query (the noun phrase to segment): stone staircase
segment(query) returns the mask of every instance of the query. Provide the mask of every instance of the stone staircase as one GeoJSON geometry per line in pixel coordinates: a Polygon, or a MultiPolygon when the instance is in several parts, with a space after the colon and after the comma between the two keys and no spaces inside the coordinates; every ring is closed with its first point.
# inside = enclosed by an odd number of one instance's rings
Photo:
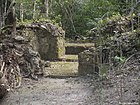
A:
{"type": "Polygon", "coordinates": [[[65,55],[61,57],[60,56],[59,61],[61,61],[74,62],[78,62],[78,55],[65,55]]]}
{"type": "Polygon", "coordinates": [[[67,62],[63,61],[58,61],[56,62],[51,62],[51,67],[46,68],[46,70],[48,74],[46,74],[50,77],[62,78],[63,77],[73,77],[78,76],[78,62],[69,62],[65,61],[67,62]]]}
{"type": "Polygon", "coordinates": [[[94,47],[94,43],[79,43],[81,44],[77,43],[66,43],[66,55],[65,55],[61,57],[56,61],[52,61],[51,63],[51,67],[47,67],[46,70],[46,71],[48,75],[48,76],[56,78],[69,77],[73,77],[78,76],[78,53],[82,52],[82,51],[86,50],[91,47],[94,47]]]}
{"type": "Polygon", "coordinates": [[[68,55],[78,55],[79,53],[84,51],[85,50],[89,49],[91,47],[95,47],[95,44],[93,43],[65,43],[65,47],[66,51],[65,54],[68,55]]]}

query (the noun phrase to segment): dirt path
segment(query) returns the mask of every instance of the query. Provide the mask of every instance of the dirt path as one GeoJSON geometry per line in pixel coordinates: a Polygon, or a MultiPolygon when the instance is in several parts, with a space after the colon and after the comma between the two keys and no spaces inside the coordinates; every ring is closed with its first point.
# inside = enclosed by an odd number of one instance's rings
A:
{"type": "Polygon", "coordinates": [[[0,100],[0,105],[120,105],[118,104],[125,105],[140,105],[140,90],[139,86],[140,86],[139,76],[140,72],[139,70],[134,72],[133,74],[131,73],[127,76],[125,76],[123,80],[124,81],[123,85],[123,89],[124,91],[123,92],[121,87],[120,89],[120,81],[122,81],[122,80],[119,76],[115,76],[111,79],[94,79],[86,76],[87,77],[77,77],[77,73],[78,63],[76,62],[51,62],[52,66],[46,70],[50,71],[49,72],[51,78],[47,77],[48,78],[41,78],[37,81],[36,81],[29,79],[24,79],[21,88],[18,89],[13,92],[9,93],[3,100],[0,100]],[[74,78],[67,78],[71,76],[74,78]]]}
{"type": "Polygon", "coordinates": [[[33,81],[28,79],[24,80],[24,83],[22,87],[9,95],[4,99],[2,101],[0,104],[1,105],[94,105],[91,98],[89,98],[93,96],[92,92],[92,88],[90,87],[90,83],[89,79],[85,79],[81,78],[78,77],[79,78],[56,79],[48,78],[46,78],[41,79],[37,82],[38,81],[33,81]]]}

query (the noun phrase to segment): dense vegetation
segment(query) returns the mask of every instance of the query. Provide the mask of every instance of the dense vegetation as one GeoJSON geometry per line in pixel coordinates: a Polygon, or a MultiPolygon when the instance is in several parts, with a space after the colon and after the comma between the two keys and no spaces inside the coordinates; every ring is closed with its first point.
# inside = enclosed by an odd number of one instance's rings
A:
{"type": "Polygon", "coordinates": [[[7,23],[7,19],[6,19],[9,13],[13,8],[13,7],[16,8],[16,17],[18,22],[28,22],[36,20],[46,20],[48,19],[59,24],[66,32],[66,36],[71,37],[75,36],[76,35],[84,36],[88,36],[88,34],[89,30],[95,27],[99,27],[100,24],[103,24],[103,20],[111,17],[115,15],[116,16],[125,16],[129,15],[132,19],[134,15],[136,16],[140,14],[138,12],[140,8],[138,0],[1,0],[0,3],[1,11],[0,15],[1,15],[0,21],[2,21],[0,26],[1,26],[7,23]],[[16,5],[13,4],[17,3],[16,4],[16,5]]]}

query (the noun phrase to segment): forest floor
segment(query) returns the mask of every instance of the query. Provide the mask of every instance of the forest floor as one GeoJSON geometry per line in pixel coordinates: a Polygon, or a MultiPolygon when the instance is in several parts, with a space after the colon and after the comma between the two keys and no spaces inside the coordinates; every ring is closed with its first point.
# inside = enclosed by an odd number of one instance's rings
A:
{"type": "Polygon", "coordinates": [[[138,100],[140,97],[140,82],[139,75],[140,71],[136,71],[137,75],[126,76],[124,80],[123,79],[124,84],[122,85],[120,81],[121,79],[117,76],[110,80],[97,79],[97,80],[93,79],[91,76],[79,77],[76,75],[78,68],[78,63],[76,62],[68,62],[62,61],[64,62],[51,62],[52,65],[50,69],[48,67],[49,73],[53,74],[49,77],[43,77],[38,79],[40,80],[36,81],[28,78],[23,79],[21,88],[15,90],[11,92],[5,97],[0,101],[0,105],[139,105],[138,100]],[[120,86],[124,86],[126,88],[120,88],[120,86]],[[59,74],[55,71],[59,70],[59,74]]]}
{"type": "Polygon", "coordinates": [[[78,77],[77,78],[78,66],[78,62],[67,62],[63,61],[65,62],[51,62],[51,67],[47,68],[47,73],[48,71],[50,76],[45,78],[41,78],[37,81],[26,78],[22,81],[22,85],[21,88],[17,89],[14,91],[10,93],[1,101],[0,105],[94,105],[91,98],[91,100],[90,101],[90,97],[94,95],[92,93],[93,89],[91,86],[91,79],[87,77],[86,78],[78,77]]]}
{"type": "Polygon", "coordinates": [[[22,87],[14,92],[9,94],[4,98],[0,104],[1,105],[94,105],[91,97],[93,96],[92,91],[93,91],[91,86],[90,88],[90,81],[89,79],[77,78],[58,79],[51,78],[43,78],[38,81],[35,81],[28,79],[23,80],[25,81],[22,87]]]}

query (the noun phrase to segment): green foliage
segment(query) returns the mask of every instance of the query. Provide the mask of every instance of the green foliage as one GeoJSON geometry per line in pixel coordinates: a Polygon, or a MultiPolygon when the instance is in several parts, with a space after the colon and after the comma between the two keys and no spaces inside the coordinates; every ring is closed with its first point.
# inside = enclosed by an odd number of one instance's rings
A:
{"type": "Polygon", "coordinates": [[[113,18],[116,19],[120,17],[121,16],[129,14],[133,6],[135,14],[136,14],[136,16],[140,9],[139,4],[134,0],[128,1],[130,0],[49,0],[49,18],[47,18],[43,15],[42,11],[44,11],[44,0],[20,0],[16,0],[17,18],[20,19],[20,4],[23,3],[24,18],[24,22],[26,20],[32,20],[33,18],[33,10],[34,6],[33,5],[34,1],[36,2],[35,10],[35,14],[36,19],[40,20],[40,18],[46,19],[50,19],[56,22],[63,27],[63,28],[66,32],[66,36],[69,37],[71,37],[75,35],[79,35],[86,36],[88,31],[93,28],[96,27],[98,28],[108,23],[109,20],[113,18]]]}
{"type": "Polygon", "coordinates": [[[121,57],[115,56],[114,59],[115,60],[121,63],[124,63],[126,59],[125,57],[121,57]]]}

